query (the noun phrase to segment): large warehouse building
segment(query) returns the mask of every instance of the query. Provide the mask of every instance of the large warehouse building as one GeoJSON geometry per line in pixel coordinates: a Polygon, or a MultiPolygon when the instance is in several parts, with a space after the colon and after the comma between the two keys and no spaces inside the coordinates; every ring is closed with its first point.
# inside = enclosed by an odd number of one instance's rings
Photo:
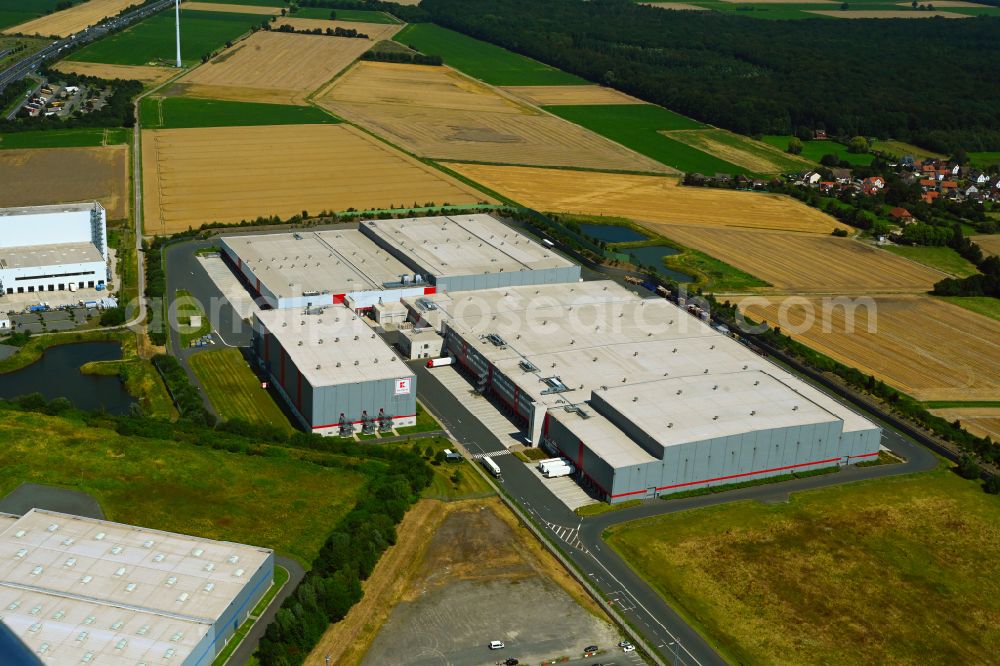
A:
{"type": "Polygon", "coordinates": [[[417,218],[374,220],[361,223],[360,230],[440,291],[465,291],[509,286],[574,282],[580,279],[580,267],[487,214],[417,218]]]}
{"type": "Polygon", "coordinates": [[[103,287],[108,279],[108,254],[105,210],[98,202],[89,203],[0,209],[0,295],[40,292],[48,292],[103,287]]]}
{"type": "Polygon", "coordinates": [[[597,281],[565,285],[536,286],[434,295],[433,302],[445,336],[445,349],[481,391],[495,396],[526,429],[526,438],[568,457],[576,465],[580,480],[611,502],[647,497],[688,489],[855,462],[878,453],[881,429],[841,404],[664,299],[644,299],[610,281],[597,281]]]}
{"type": "Polygon", "coordinates": [[[359,316],[344,306],[332,306],[321,311],[313,310],[308,313],[287,309],[263,311],[254,315],[252,347],[258,362],[306,430],[326,435],[349,435],[355,432],[383,431],[416,424],[416,379],[411,371],[359,316]]]}
{"type": "Polygon", "coordinates": [[[0,620],[45,664],[100,664],[110,666],[144,664],[210,665],[273,582],[274,554],[271,550],[227,542],[216,541],[35,509],[20,517],[0,513],[0,620]]]}

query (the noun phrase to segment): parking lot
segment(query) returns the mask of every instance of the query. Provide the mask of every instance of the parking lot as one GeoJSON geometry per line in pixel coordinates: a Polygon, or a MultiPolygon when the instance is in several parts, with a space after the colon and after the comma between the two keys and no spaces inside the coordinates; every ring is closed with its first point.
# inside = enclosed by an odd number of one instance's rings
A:
{"type": "Polygon", "coordinates": [[[92,319],[100,316],[100,311],[96,308],[77,307],[72,309],[62,310],[52,310],[34,313],[22,313],[9,316],[15,331],[29,331],[33,334],[72,330],[86,323],[92,319]]]}

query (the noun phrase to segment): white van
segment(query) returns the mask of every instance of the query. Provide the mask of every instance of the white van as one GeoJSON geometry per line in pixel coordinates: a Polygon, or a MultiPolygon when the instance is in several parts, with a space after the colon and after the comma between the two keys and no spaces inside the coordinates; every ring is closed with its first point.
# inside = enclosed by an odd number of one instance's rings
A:
{"type": "Polygon", "coordinates": [[[491,650],[503,649],[505,646],[503,642],[493,640],[495,641],[490,641],[489,646],[491,650]]]}

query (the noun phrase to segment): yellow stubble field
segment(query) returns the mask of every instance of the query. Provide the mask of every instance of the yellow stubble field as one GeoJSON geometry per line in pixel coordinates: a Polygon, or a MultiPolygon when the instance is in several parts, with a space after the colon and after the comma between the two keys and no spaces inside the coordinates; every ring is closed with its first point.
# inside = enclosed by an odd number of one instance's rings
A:
{"type": "Polygon", "coordinates": [[[614,89],[597,85],[556,85],[552,86],[507,86],[500,89],[536,106],[579,105],[632,104],[643,103],[637,99],[614,89]]]}
{"type": "Polygon", "coordinates": [[[449,163],[448,167],[522,204],[542,211],[624,217],[640,221],[659,231],[680,226],[751,228],[827,234],[840,225],[832,218],[791,198],[769,194],[705,188],[684,187],[673,177],[604,173],[535,168],[449,163]]]}
{"type": "Polygon", "coordinates": [[[335,114],[356,123],[413,153],[423,157],[475,162],[561,166],[630,171],[671,172],[669,168],[581,127],[546,113],[516,98],[445,67],[420,66],[361,61],[318,94],[314,101],[335,114]]]}
{"type": "Polygon", "coordinates": [[[169,67],[118,65],[72,61],[60,61],[51,68],[61,72],[110,79],[137,80],[147,84],[156,84],[161,83],[178,74],[178,69],[169,67]]]}
{"type": "Polygon", "coordinates": [[[762,305],[759,298],[747,299],[739,307],[753,319],[780,325],[795,338],[822,353],[880,379],[919,400],[995,400],[1000,393],[1000,323],[951,304],[922,295],[873,297],[874,331],[869,331],[868,308],[855,309],[851,331],[849,310],[842,307],[824,307],[824,301],[818,298],[789,300],[773,299],[762,305]],[[813,323],[806,328],[811,313],[813,323]],[[801,325],[804,330],[789,329],[801,325]]]}
{"type": "Polygon", "coordinates": [[[980,235],[971,237],[971,240],[977,244],[985,254],[995,255],[1000,256],[1000,234],[992,234],[990,235],[980,235]]]}
{"type": "Polygon", "coordinates": [[[382,24],[336,20],[317,19],[290,17],[279,17],[274,25],[289,25],[296,30],[313,30],[318,29],[323,30],[341,28],[345,30],[355,30],[359,33],[367,35],[367,39],[373,41],[388,40],[404,26],[400,24],[382,24]]]}
{"type": "MultiPolygon", "coordinates": [[[[71,7],[6,29],[3,34],[17,34],[64,37],[77,32],[97,23],[105,18],[117,15],[122,10],[132,5],[137,4],[136,0],[90,0],[86,2],[76,3],[71,7]]],[[[29,0],[24,0],[27,5],[29,0]]]]}
{"type": "Polygon", "coordinates": [[[989,437],[995,442],[1000,441],[1000,407],[975,407],[973,408],[961,408],[931,409],[932,413],[950,421],[958,420],[964,428],[971,433],[980,437],[989,437]]]}
{"type": "Polygon", "coordinates": [[[179,79],[172,92],[197,97],[255,102],[295,104],[304,104],[307,96],[332,78],[372,46],[371,40],[265,31],[259,31],[179,79]]]}
{"type": "Polygon", "coordinates": [[[475,190],[371,138],[353,127],[342,125],[297,125],[279,126],[143,130],[142,149],[145,232],[152,234],[169,234],[216,221],[226,223],[272,215],[287,217],[305,210],[312,212],[409,206],[427,203],[469,204],[492,200],[475,190]]]}
{"type": "Polygon", "coordinates": [[[279,7],[269,7],[210,2],[185,2],[183,8],[188,10],[221,12],[263,15],[276,15],[281,12],[279,7]]]}

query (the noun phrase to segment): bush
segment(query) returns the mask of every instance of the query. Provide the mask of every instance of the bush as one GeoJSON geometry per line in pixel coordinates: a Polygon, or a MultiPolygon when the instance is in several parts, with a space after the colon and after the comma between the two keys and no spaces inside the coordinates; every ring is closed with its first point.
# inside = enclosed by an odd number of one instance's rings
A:
{"type": "Polygon", "coordinates": [[[981,469],[973,457],[969,455],[964,455],[960,460],[956,472],[965,479],[978,479],[981,474],[981,469]]]}
{"type": "Polygon", "coordinates": [[[100,317],[100,324],[103,326],[119,326],[125,323],[126,316],[124,307],[119,306],[119,307],[104,309],[100,317]]]}

